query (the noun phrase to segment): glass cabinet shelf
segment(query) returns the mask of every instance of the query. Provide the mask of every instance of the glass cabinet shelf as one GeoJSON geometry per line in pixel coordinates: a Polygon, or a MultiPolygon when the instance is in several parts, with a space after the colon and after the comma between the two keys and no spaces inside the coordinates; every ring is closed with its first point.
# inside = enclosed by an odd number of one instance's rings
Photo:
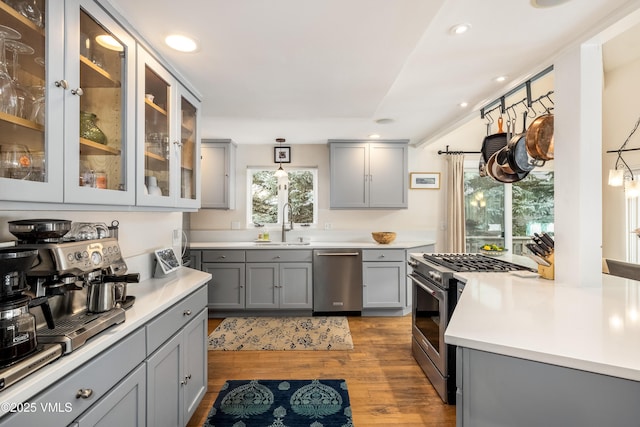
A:
{"type": "Polygon", "coordinates": [[[155,111],[163,115],[163,116],[167,116],[168,114],[166,110],[148,99],[145,99],[145,105],[155,111]]]}
{"type": "Polygon", "coordinates": [[[28,137],[24,138],[25,132],[31,136],[36,135],[32,132],[38,132],[40,137],[44,130],[44,126],[32,121],[6,113],[0,112],[0,134],[6,135],[10,134],[17,139],[23,140],[23,139],[28,141],[28,137]]]}
{"type": "Polygon", "coordinates": [[[82,79],[81,85],[84,87],[97,88],[118,88],[121,86],[121,82],[116,79],[103,69],[84,56],[80,56],[81,73],[82,79]]]}
{"type": "Polygon", "coordinates": [[[120,155],[121,151],[112,147],[101,144],[84,138],[80,137],[80,155],[120,155]]]}

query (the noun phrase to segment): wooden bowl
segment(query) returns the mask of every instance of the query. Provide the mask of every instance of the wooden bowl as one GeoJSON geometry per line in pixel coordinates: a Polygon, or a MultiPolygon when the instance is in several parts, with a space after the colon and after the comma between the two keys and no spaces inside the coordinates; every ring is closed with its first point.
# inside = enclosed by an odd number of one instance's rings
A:
{"type": "Polygon", "coordinates": [[[396,237],[396,233],[394,232],[372,232],[372,236],[375,241],[381,244],[388,244],[394,241],[396,237]]]}

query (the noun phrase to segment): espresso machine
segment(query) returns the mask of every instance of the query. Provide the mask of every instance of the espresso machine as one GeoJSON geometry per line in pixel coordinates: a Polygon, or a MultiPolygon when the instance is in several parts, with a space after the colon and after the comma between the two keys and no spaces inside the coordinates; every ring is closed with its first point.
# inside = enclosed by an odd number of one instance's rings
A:
{"type": "MultiPolygon", "coordinates": [[[[25,255],[21,272],[16,272],[0,255],[0,273],[13,269],[3,280],[10,282],[18,295],[5,295],[0,291],[0,318],[5,305],[11,312],[10,317],[18,319],[17,314],[22,314],[24,324],[33,326],[34,337],[33,344],[23,345],[24,351],[8,351],[14,356],[3,362],[2,355],[13,347],[0,339],[0,390],[59,357],[69,353],[81,346],[89,339],[111,326],[125,321],[125,310],[133,304],[135,298],[126,294],[126,284],[139,282],[139,274],[127,274],[127,267],[121,253],[117,238],[112,236],[106,226],[102,230],[99,224],[75,223],[66,220],[36,219],[9,222],[9,231],[19,239],[16,246],[7,250],[31,255],[30,259],[25,255]]],[[[2,330],[4,316],[0,321],[0,334],[2,330]]]]}

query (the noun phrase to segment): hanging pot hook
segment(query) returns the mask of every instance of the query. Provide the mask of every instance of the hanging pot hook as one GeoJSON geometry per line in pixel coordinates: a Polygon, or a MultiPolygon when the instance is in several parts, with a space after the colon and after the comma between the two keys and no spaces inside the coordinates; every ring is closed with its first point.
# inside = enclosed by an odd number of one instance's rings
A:
{"type": "Polygon", "coordinates": [[[490,112],[485,114],[485,118],[487,119],[489,125],[491,125],[495,122],[494,121],[493,117],[492,117],[490,112]]]}
{"type": "Polygon", "coordinates": [[[553,101],[549,95],[553,92],[550,92],[548,93],[544,96],[548,99],[552,106],[546,108],[548,114],[551,110],[555,109],[554,108],[554,104],[555,105],[553,101]]]}
{"type": "Polygon", "coordinates": [[[548,109],[544,103],[543,104],[542,99],[538,99],[538,101],[542,106],[544,110],[541,112],[538,113],[540,114],[547,114],[548,110],[548,109]]]}

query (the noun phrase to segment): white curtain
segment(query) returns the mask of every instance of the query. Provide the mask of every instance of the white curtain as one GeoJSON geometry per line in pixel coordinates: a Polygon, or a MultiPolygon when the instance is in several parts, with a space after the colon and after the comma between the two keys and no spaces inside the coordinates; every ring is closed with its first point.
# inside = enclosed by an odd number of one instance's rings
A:
{"type": "Polygon", "coordinates": [[[447,243],[448,251],[454,253],[465,253],[465,209],[464,186],[464,156],[461,154],[447,155],[448,165],[448,187],[447,202],[448,222],[447,243]]]}

